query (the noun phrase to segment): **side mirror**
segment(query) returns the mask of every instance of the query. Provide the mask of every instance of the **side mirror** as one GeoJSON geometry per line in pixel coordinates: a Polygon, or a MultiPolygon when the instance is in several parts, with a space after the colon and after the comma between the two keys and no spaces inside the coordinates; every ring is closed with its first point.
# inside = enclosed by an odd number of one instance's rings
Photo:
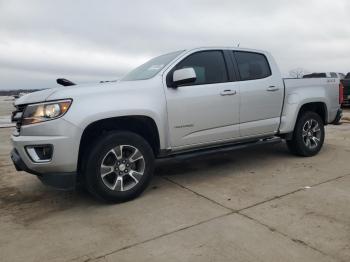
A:
{"type": "Polygon", "coordinates": [[[196,78],[196,74],[195,70],[191,67],[190,68],[186,68],[175,70],[173,73],[173,77],[172,81],[175,87],[179,86],[180,85],[191,83],[195,82],[197,77],[196,78]]]}

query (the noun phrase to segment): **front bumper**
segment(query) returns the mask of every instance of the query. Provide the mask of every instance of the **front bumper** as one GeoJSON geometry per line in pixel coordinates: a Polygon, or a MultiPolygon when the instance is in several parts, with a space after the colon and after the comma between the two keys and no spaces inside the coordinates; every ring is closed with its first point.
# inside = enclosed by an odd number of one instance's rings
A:
{"type": "Polygon", "coordinates": [[[45,184],[52,187],[63,190],[67,190],[74,189],[76,185],[77,175],[75,172],[59,173],[51,173],[41,174],[36,171],[30,169],[24,162],[18,153],[16,149],[11,150],[11,158],[17,171],[24,171],[35,175],[45,184]]]}
{"type": "Polygon", "coordinates": [[[20,133],[14,133],[11,138],[14,149],[12,150],[11,155],[12,160],[17,170],[27,172],[38,176],[38,177],[43,183],[59,189],[71,189],[75,187],[77,175],[77,166],[81,133],[79,128],[64,119],[58,119],[50,121],[26,126],[22,126],[20,133]],[[26,149],[29,146],[40,146],[42,145],[50,145],[53,149],[52,157],[50,161],[41,162],[33,161],[26,149]]]}

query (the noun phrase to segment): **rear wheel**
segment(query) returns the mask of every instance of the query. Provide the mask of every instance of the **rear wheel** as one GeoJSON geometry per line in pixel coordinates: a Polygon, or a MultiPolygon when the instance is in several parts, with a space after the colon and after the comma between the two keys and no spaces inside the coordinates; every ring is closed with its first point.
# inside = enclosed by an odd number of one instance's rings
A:
{"type": "Polygon", "coordinates": [[[108,134],[97,140],[86,160],[85,178],[87,190],[98,197],[111,202],[122,202],[130,200],[141,194],[146,188],[152,178],[154,166],[154,155],[152,149],[145,139],[134,133],[117,131],[108,134]]]}
{"type": "Polygon", "coordinates": [[[296,155],[305,156],[314,156],[319,152],[323,145],[325,135],[324,126],[323,122],[321,118],[317,113],[308,111],[299,116],[298,120],[297,120],[293,134],[293,138],[287,141],[287,145],[290,151],[296,155]]]}

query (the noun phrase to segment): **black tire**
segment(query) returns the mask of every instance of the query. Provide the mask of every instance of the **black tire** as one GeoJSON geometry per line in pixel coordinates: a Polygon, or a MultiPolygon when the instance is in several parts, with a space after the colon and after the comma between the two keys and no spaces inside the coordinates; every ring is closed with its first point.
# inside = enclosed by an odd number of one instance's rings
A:
{"type": "Polygon", "coordinates": [[[303,113],[298,117],[293,134],[293,138],[286,141],[288,147],[291,153],[301,156],[308,157],[316,155],[321,149],[323,145],[325,136],[324,125],[323,121],[319,115],[314,112],[308,111],[303,113]],[[319,131],[315,132],[312,130],[318,130],[311,127],[316,126],[316,122],[319,128],[319,131]],[[312,123],[310,129],[306,128],[310,125],[307,123],[312,123]],[[307,132],[305,132],[305,129],[310,130],[307,132]]]}
{"type": "MultiPolygon", "coordinates": [[[[108,202],[116,203],[128,201],[133,199],[140,195],[147,187],[152,178],[154,169],[154,154],[152,148],[145,139],[135,133],[124,131],[117,131],[113,132],[110,132],[96,140],[91,149],[92,149],[85,159],[84,177],[86,189],[95,196],[108,202]],[[123,189],[126,191],[121,191],[124,186],[115,186],[116,189],[112,190],[109,186],[114,184],[112,176],[115,176],[115,185],[117,185],[117,178],[120,172],[117,162],[118,160],[115,153],[110,153],[113,149],[120,148],[121,144],[126,148],[136,148],[141,153],[143,164],[143,174],[137,182],[127,175],[126,174],[122,181],[127,179],[131,183],[137,183],[129,189],[123,189]],[[109,164],[110,166],[114,165],[116,169],[110,173],[111,178],[108,177],[102,178],[102,162],[104,165],[107,158],[111,158],[112,163],[115,156],[115,164],[109,164]],[[111,185],[108,185],[107,178],[111,180],[111,185]]],[[[122,170],[127,172],[129,170],[122,170]]]]}

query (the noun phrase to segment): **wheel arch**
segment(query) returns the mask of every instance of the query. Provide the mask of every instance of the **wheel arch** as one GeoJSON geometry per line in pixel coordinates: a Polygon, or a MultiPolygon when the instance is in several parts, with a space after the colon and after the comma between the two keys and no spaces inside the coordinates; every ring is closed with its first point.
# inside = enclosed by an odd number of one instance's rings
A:
{"type": "Polygon", "coordinates": [[[300,106],[296,120],[305,112],[309,111],[317,113],[320,116],[324,123],[324,125],[327,125],[328,121],[328,112],[326,103],[322,102],[308,102],[310,103],[306,103],[300,106]]]}
{"type": "Polygon", "coordinates": [[[292,138],[295,126],[299,118],[304,112],[311,111],[316,113],[320,116],[323,121],[324,125],[328,125],[328,109],[326,103],[322,101],[306,101],[300,104],[294,103],[286,104],[284,111],[284,115],[282,115],[280,129],[279,127],[280,136],[288,140],[292,138]]]}
{"type": "Polygon", "coordinates": [[[140,115],[135,115],[131,116],[125,116],[102,119],[96,121],[89,124],[84,130],[81,137],[79,145],[78,166],[78,172],[81,171],[83,159],[85,155],[86,150],[90,144],[103,134],[107,132],[116,131],[129,131],[137,134],[144,138],[151,146],[155,156],[159,155],[160,149],[160,142],[159,131],[156,122],[151,117],[140,115]]]}

